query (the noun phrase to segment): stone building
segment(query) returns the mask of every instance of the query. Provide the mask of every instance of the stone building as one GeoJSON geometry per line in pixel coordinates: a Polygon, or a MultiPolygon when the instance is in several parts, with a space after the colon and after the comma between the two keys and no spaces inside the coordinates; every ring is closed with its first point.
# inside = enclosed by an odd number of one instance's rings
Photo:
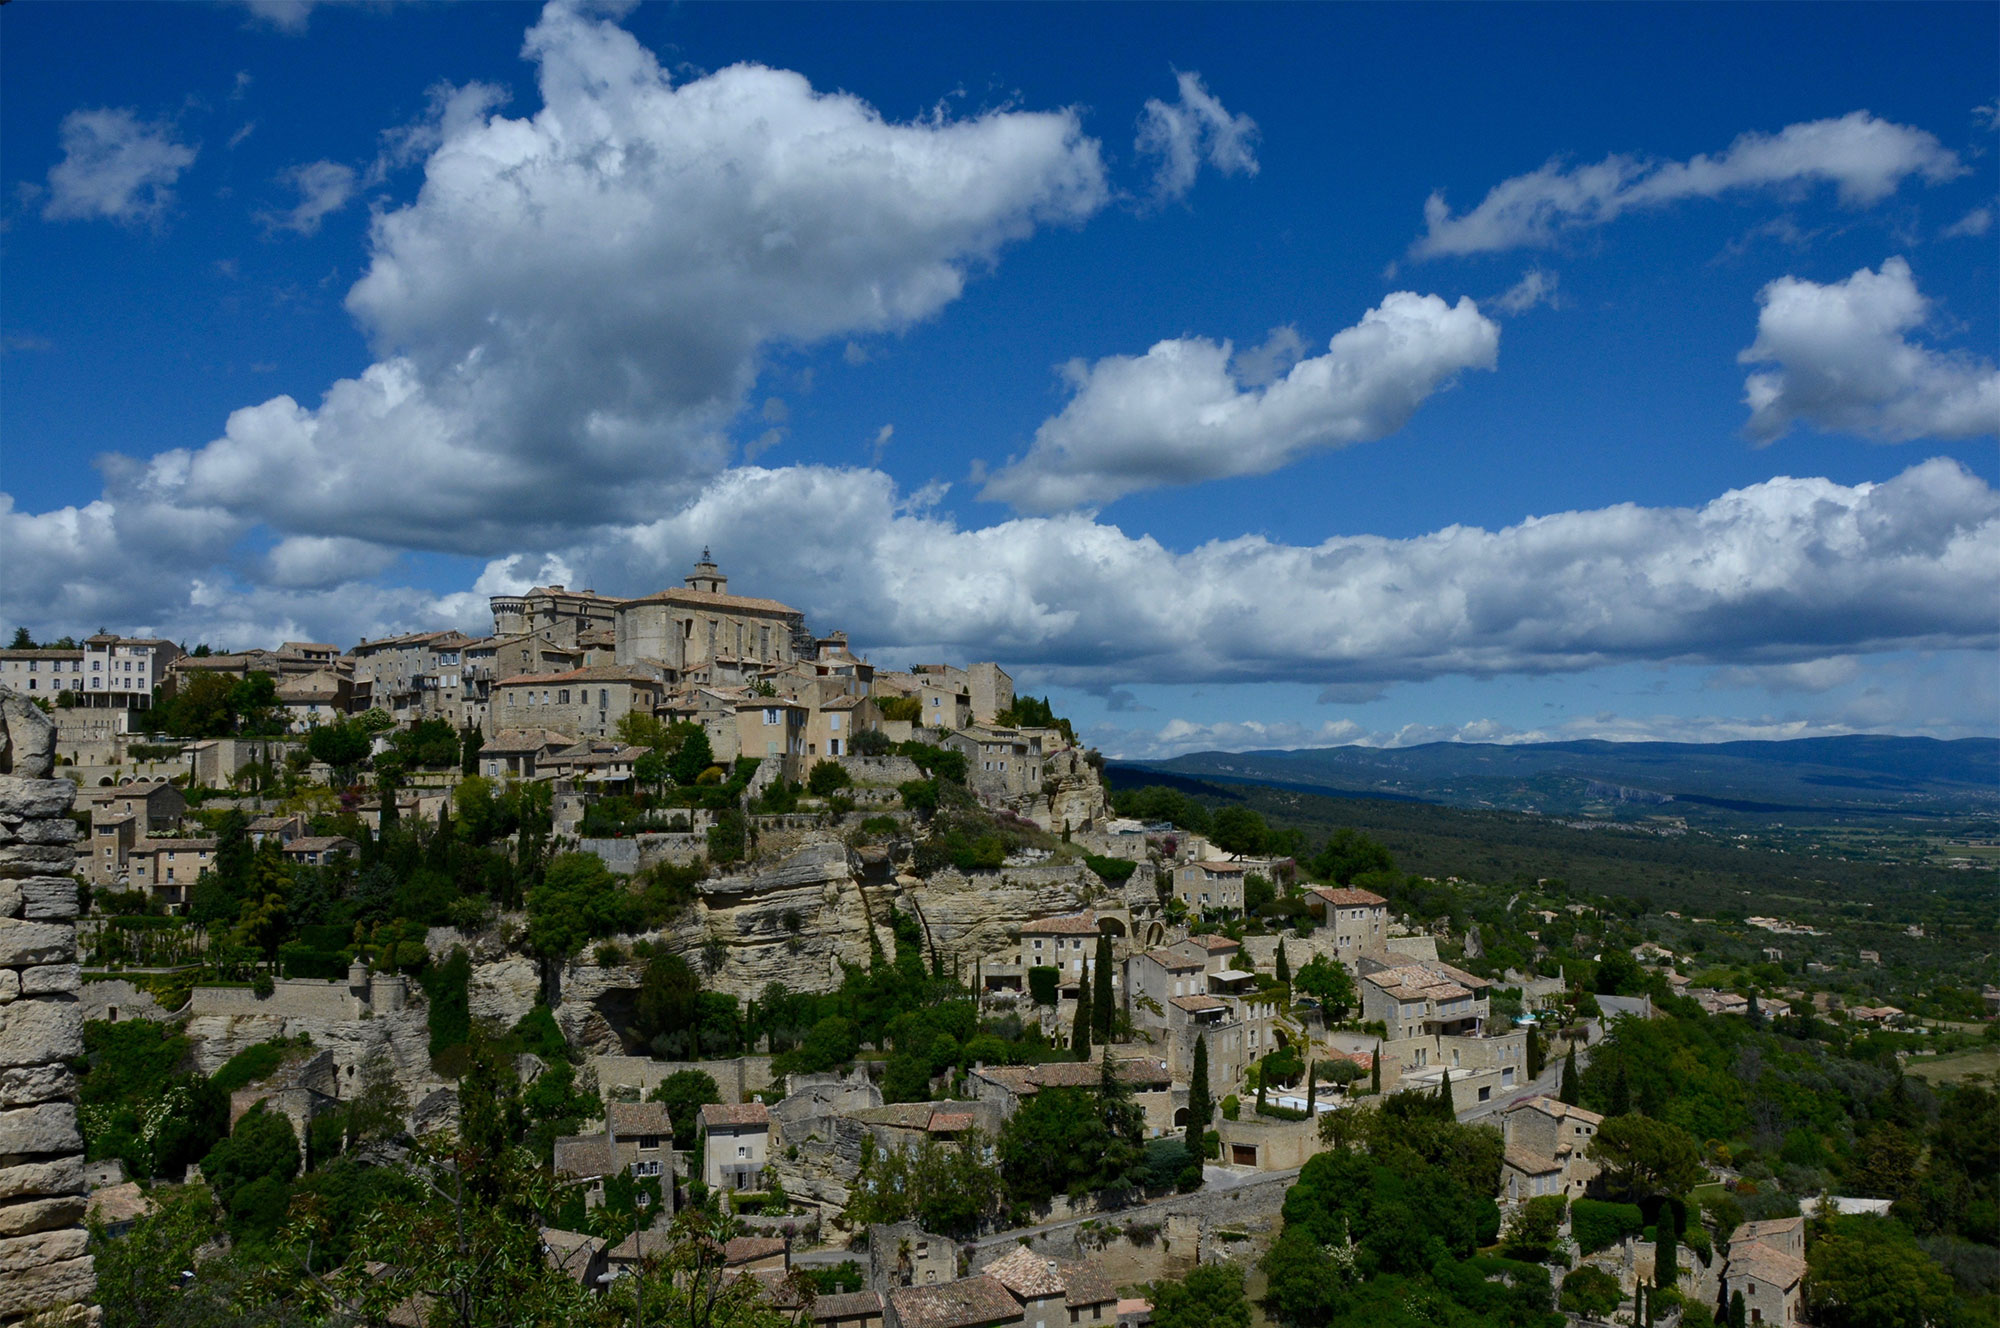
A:
{"type": "Polygon", "coordinates": [[[1336,957],[1351,965],[1355,956],[1383,947],[1387,940],[1388,912],[1386,899],[1365,889],[1320,887],[1306,893],[1308,911],[1321,918],[1325,926],[1332,934],[1336,957]]]}
{"type": "Polygon", "coordinates": [[[581,668],[558,674],[517,676],[495,684],[485,723],[489,737],[509,730],[535,728],[553,730],[577,738],[614,736],[623,717],[635,710],[650,714],[665,696],[666,686],[657,670],[616,665],[581,668]]]}
{"type": "Polygon", "coordinates": [[[141,839],[130,850],[127,861],[129,888],[146,892],[173,913],[180,913],[190,900],[193,884],[212,863],[219,843],[211,837],[181,839],[141,839]]]}
{"type": "Polygon", "coordinates": [[[1744,1223],[1732,1235],[1722,1277],[1722,1294],[1725,1305],[1739,1292],[1744,1296],[1747,1323],[1793,1328],[1802,1323],[1801,1309],[1802,1285],[1806,1271],[1804,1218],[1797,1217],[1744,1223]]]}
{"type": "Polygon", "coordinates": [[[701,1107],[696,1131],[703,1144],[703,1180],[713,1190],[753,1190],[761,1187],[763,1172],[770,1159],[771,1123],[768,1109],[762,1103],[710,1104],[701,1107]]]}
{"type": "Polygon", "coordinates": [[[1361,957],[1358,986],[1364,1021],[1381,1021],[1387,1028],[1389,1042],[1420,1035],[1478,1033],[1491,1008],[1487,993],[1492,983],[1440,961],[1408,960],[1394,953],[1361,957]]]}
{"type": "Polygon", "coordinates": [[[1193,915],[1200,916],[1212,913],[1241,915],[1244,905],[1244,880],[1251,867],[1244,862],[1225,860],[1202,860],[1177,865],[1173,870],[1173,894],[1193,915]]]}
{"type": "Polygon", "coordinates": [[[96,1283],[84,1222],[86,1198],[83,1152],[74,1099],[77,1084],[69,1062],[82,1055],[81,977],[76,948],[77,887],[73,879],[75,824],[68,816],[77,788],[66,779],[52,779],[54,726],[24,694],[0,687],[0,1322],[10,1323],[39,1314],[48,1322],[92,1322],[91,1311],[59,1312],[91,1301],[96,1283]]]}
{"type": "Polygon", "coordinates": [[[741,680],[746,664],[778,666],[811,653],[815,642],[805,627],[803,612],[773,600],[728,594],[727,578],[705,551],[682,587],[619,603],[614,610],[615,653],[619,665],[660,664],[678,677],[698,682],[720,681],[717,670],[741,680]]]}
{"type": "Polygon", "coordinates": [[[1501,1202],[1511,1204],[1542,1195],[1559,1194],[1571,1199],[1581,1197],[1601,1168],[1586,1152],[1604,1118],[1599,1114],[1540,1095],[1507,1110],[1501,1120],[1505,1150],[1502,1171],[1501,1202]]]}
{"type": "Polygon", "coordinates": [[[57,692],[83,690],[83,649],[42,649],[0,650],[0,684],[35,699],[49,699],[57,692]]]}

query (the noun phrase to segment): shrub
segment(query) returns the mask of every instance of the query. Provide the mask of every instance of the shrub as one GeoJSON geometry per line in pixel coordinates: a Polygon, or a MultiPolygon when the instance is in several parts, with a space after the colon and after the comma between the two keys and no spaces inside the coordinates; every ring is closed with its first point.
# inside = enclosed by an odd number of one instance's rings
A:
{"type": "Polygon", "coordinates": [[[1606,1319],[1617,1309],[1622,1299],[1622,1292],[1618,1279],[1594,1267],[1585,1265],[1572,1271],[1563,1279],[1560,1306],[1563,1311],[1597,1319],[1606,1319]]]}
{"type": "Polygon", "coordinates": [[[259,973],[252,982],[252,988],[256,997],[260,999],[268,998],[274,993],[275,985],[273,978],[268,973],[259,973]]]}
{"type": "Polygon", "coordinates": [[[291,1044],[280,1039],[248,1046],[231,1057],[211,1075],[210,1082],[226,1095],[268,1077],[280,1067],[291,1044]]]}
{"type": "Polygon", "coordinates": [[[1221,1105],[1221,1110],[1225,1119],[1234,1121],[1239,1119],[1241,1104],[1239,1098],[1232,1093],[1224,1098],[1221,1105]]]}
{"type": "Polygon", "coordinates": [[[1028,973],[1028,985],[1031,996],[1036,1004],[1047,1006],[1056,1006],[1058,998],[1059,970],[1052,966],[1031,966],[1028,973]]]}
{"type": "Polygon", "coordinates": [[[1572,1234],[1580,1251],[1587,1254],[1607,1248],[1628,1236],[1641,1234],[1646,1225],[1641,1211],[1637,1205],[1611,1203],[1580,1198],[1571,1205],[1572,1234]]]}
{"type": "Polygon", "coordinates": [[[1085,864],[1108,885],[1116,886],[1124,884],[1136,872],[1137,862],[1130,860],[1086,853],[1085,864]]]}
{"type": "Polygon", "coordinates": [[[815,765],[809,773],[807,780],[808,790],[815,796],[825,797],[852,784],[852,780],[845,768],[832,760],[822,760],[815,765]]]}

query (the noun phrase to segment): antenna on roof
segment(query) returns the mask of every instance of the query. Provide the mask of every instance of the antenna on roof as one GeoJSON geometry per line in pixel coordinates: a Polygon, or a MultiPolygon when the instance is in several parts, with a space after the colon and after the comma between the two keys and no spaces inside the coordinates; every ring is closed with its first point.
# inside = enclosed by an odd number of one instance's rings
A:
{"type": "Polygon", "coordinates": [[[712,561],[710,547],[705,543],[702,553],[702,561],[707,562],[712,561]]]}

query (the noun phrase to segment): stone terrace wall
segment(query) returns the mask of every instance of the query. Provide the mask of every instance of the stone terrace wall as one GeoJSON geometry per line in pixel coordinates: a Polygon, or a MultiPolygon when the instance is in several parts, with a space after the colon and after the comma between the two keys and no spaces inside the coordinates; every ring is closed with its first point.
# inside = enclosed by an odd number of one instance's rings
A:
{"type": "Polygon", "coordinates": [[[79,901],[73,877],[76,827],[69,817],[77,787],[66,779],[51,779],[54,728],[24,696],[0,687],[0,1324],[68,1306],[79,1306],[70,1322],[93,1322],[94,1270],[83,1225],[86,1188],[74,1097],[76,1082],[67,1062],[82,1053],[82,1016],[74,921],[79,901]]]}

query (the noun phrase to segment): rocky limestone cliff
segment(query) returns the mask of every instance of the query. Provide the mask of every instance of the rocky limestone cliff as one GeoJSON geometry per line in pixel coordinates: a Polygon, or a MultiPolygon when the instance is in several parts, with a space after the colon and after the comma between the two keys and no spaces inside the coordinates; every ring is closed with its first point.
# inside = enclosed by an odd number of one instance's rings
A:
{"type": "Polygon", "coordinates": [[[315,1049],[331,1052],[343,1098],[359,1088],[368,1063],[378,1056],[384,1057],[395,1079],[412,1103],[444,1083],[429,1065],[426,1011],[420,1006],[364,1019],[338,1019],[261,1014],[202,1015],[187,1020],[185,1030],[193,1045],[197,1070],[210,1075],[233,1055],[249,1047],[281,1037],[309,1036],[315,1049]]]}

